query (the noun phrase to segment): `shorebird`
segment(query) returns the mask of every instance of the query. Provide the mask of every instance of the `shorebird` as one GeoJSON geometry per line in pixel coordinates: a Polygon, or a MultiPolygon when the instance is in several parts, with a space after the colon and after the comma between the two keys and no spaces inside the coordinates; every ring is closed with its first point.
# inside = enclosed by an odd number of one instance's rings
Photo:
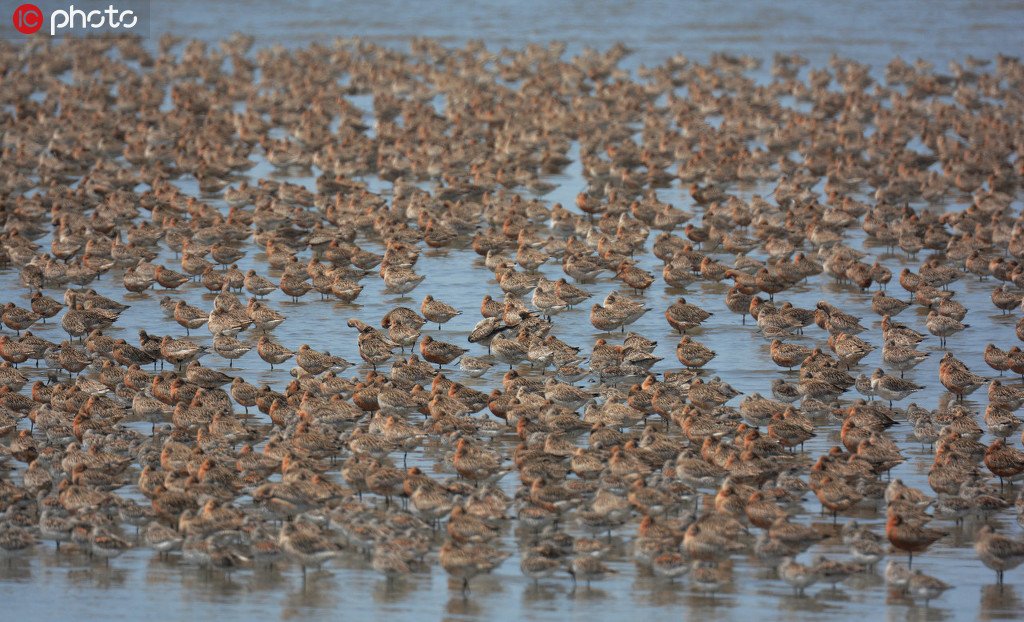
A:
{"type": "Polygon", "coordinates": [[[623,260],[619,266],[616,275],[620,280],[637,293],[642,293],[651,286],[654,281],[654,277],[649,273],[637,267],[633,261],[629,260],[623,260]]]}
{"type": "Polygon", "coordinates": [[[914,525],[908,522],[899,513],[890,510],[886,525],[886,535],[890,542],[895,548],[908,553],[908,566],[912,568],[913,554],[923,552],[936,541],[945,536],[946,532],[938,530],[914,525]]]}
{"type": "Polygon", "coordinates": [[[666,319],[671,327],[678,332],[682,333],[691,328],[698,327],[703,322],[712,316],[713,314],[696,305],[691,304],[686,302],[685,298],[680,298],[666,309],[665,314],[666,319]]]}
{"type": "Polygon", "coordinates": [[[440,330],[442,325],[463,312],[443,302],[436,300],[430,295],[426,295],[423,300],[421,306],[421,312],[426,320],[438,324],[438,330],[440,330]]]}
{"type": "Polygon", "coordinates": [[[887,584],[898,589],[902,592],[906,592],[908,587],[909,581],[913,573],[907,567],[894,560],[890,560],[887,565],[884,572],[884,577],[887,584]]]}
{"type": "Polygon", "coordinates": [[[920,570],[916,570],[910,576],[907,582],[906,589],[911,595],[925,599],[926,608],[931,600],[937,598],[952,586],[936,578],[929,575],[923,574],[920,570]]]}
{"type": "Polygon", "coordinates": [[[999,348],[994,344],[990,343],[986,345],[983,356],[986,363],[993,369],[999,372],[999,376],[1003,376],[1004,372],[1010,369],[1011,362],[1008,353],[999,348]]]}
{"type": "Polygon", "coordinates": [[[694,587],[703,592],[712,594],[712,596],[722,588],[729,580],[729,575],[727,571],[715,561],[705,560],[695,560],[691,570],[690,577],[694,587]]]}
{"type": "Polygon", "coordinates": [[[533,292],[531,299],[533,306],[542,314],[544,318],[550,321],[552,317],[562,312],[569,307],[567,302],[557,297],[552,288],[544,289],[538,286],[533,292]]]}
{"type": "Polygon", "coordinates": [[[129,549],[132,546],[126,541],[98,526],[94,526],[89,536],[90,548],[92,554],[105,560],[105,564],[109,564],[110,559],[120,556],[124,551],[129,549]]]}
{"type": "Polygon", "coordinates": [[[159,352],[161,357],[168,362],[180,367],[200,358],[207,353],[206,347],[184,339],[175,339],[169,336],[165,336],[160,340],[159,347],[159,352]]]}
{"type": "Polygon", "coordinates": [[[494,364],[481,358],[469,356],[463,356],[460,360],[460,369],[465,372],[471,377],[478,378],[485,374],[494,364]]]}
{"type": "Polygon", "coordinates": [[[157,265],[154,272],[154,278],[156,282],[166,289],[174,289],[191,280],[191,277],[166,268],[160,265],[157,265]]]}
{"type": "Polygon", "coordinates": [[[252,346],[246,344],[234,338],[223,335],[219,335],[213,339],[213,350],[219,355],[229,360],[229,367],[233,367],[233,361],[243,356],[251,350],[252,346]]]}
{"type": "Polygon", "coordinates": [[[882,362],[887,366],[900,371],[900,377],[903,378],[904,372],[908,371],[922,362],[929,356],[929,352],[917,351],[913,346],[902,345],[895,341],[887,341],[883,344],[882,355],[882,362]]]}
{"type": "Polygon", "coordinates": [[[314,350],[307,344],[301,344],[295,355],[296,364],[306,372],[316,375],[324,372],[330,370],[337,372],[342,372],[352,366],[352,363],[348,362],[344,358],[332,355],[328,352],[319,352],[314,350]]]}
{"type": "Polygon", "coordinates": [[[792,370],[792,368],[798,365],[812,353],[813,349],[795,344],[785,343],[775,338],[770,345],[770,352],[772,360],[776,365],[792,370]]]}
{"type": "Polygon", "coordinates": [[[371,326],[365,324],[358,320],[353,319],[348,322],[349,327],[356,327],[359,331],[359,336],[357,342],[360,357],[375,368],[391,359],[393,348],[397,346],[380,332],[371,326]]]}
{"type": "Polygon", "coordinates": [[[306,282],[306,276],[290,274],[286,272],[281,278],[280,288],[283,293],[291,298],[293,302],[298,302],[299,298],[306,295],[313,288],[312,284],[306,282]]]}
{"type": "Polygon", "coordinates": [[[304,582],[308,566],[317,569],[330,560],[337,556],[337,546],[327,538],[320,534],[316,528],[295,523],[283,523],[279,535],[278,542],[283,552],[300,565],[304,582]]]}
{"type": "Polygon", "coordinates": [[[47,319],[55,316],[64,309],[64,305],[60,302],[50,297],[43,294],[39,290],[32,294],[30,301],[31,311],[40,317],[43,324],[47,319]]]}
{"type": "Polygon", "coordinates": [[[843,333],[829,336],[829,346],[836,354],[840,361],[848,370],[858,363],[877,348],[866,341],[854,335],[850,335],[843,333]]]}
{"type": "Polygon", "coordinates": [[[1024,404],[1024,389],[1015,386],[1003,384],[1001,381],[993,379],[989,384],[988,395],[990,406],[1005,408],[1011,410],[1016,410],[1024,404]]]}
{"type": "Polygon", "coordinates": [[[173,317],[177,323],[186,329],[187,336],[191,329],[196,329],[204,325],[208,320],[210,314],[197,307],[189,305],[183,300],[179,300],[175,305],[173,313],[173,317]]]}
{"type": "Polygon", "coordinates": [[[569,566],[569,572],[573,580],[574,587],[579,580],[585,581],[588,591],[592,581],[601,579],[610,574],[615,574],[618,572],[603,563],[602,561],[594,557],[587,555],[581,555],[573,558],[569,566]]]}
{"type": "Polygon", "coordinates": [[[971,372],[963,362],[955,358],[951,352],[947,352],[939,364],[939,380],[944,387],[961,399],[974,391],[986,382],[985,378],[971,372]]]}
{"type": "Polygon", "coordinates": [[[802,596],[805,589],[819,580],[819,575],[814,567],[805,565],[798,563],[791,557],[785,557],[779,565],[777,569],[780,578],[792,587],[795,594],[802,596]]]}
{"type": "Polygon", "coordinates": [[[1008,445],[1001,439],[996,439],[985,449],[983,461],[986,467],[999,478],[1001,489],[1005,480],[1011,483],[1017,479],[1024,477],[1024,452],[1008,445]]]}
{"type": "Polygon", "coordinates": [[[823,508],[830,510],[833,516],[833,522],[835,523],[838,512],[844,511],[857,504],[864,496],[840,480],[836,480],[826,475],[811,486],[823,508]]]}
{"type": "Polygon", "coordinates": [[[591,309],[590,316],[590,320],[592,325],[599,330],[607,332],[613,331],[617,328],[624,330],[625,320],[626,318],[615,313],[610,309],[598,304],[594,304],[591,309]]]}
{"type": "Polygon", "coordinates": [[[266,335],[262,335],[257,342],[257,351],[261,359],[270,364],[272,370],[274,365],[283,363],[294,356],[294,352],[287,348],[273,341],[266,335]]]}
{"type": "Polygon", "coordinates": [[[244,286],[247,291],[257,297],[264,297],[272,293],[278,289],[277,285],[268,279],[258,274],[253,268],[246,272],[244,280],[244,286]]]}
{"type": "Polygon", "coordinates": [[[460,545],[449,539],[440,549],[439,555],[441,567],[451,576],[462,581],[462,590],[465,595],[469,590],[469,581],[477,575],[489,573],[503,563],[510,555],[491,546],[483,544],[471,545],[460,545]]]}
{"type": "Polygon", "coordinates": [[[427,334],[420,342],[420,348],[421,354],[425,360],[438,365],[438,369],[441,369],[443,365],[450,363],[469,350],[450,343],[434,340],[427,334]]]}
{"type": "Polygon", "coordinates": [[[496,316],[491,318],[486,318],[477,323],[469,335],[467,339],[470,343],[480,343],[487,346],[489,355],[491,352],[491,344],[495,337],[513,328],[503,323],[501,319],[496,316]]]}
{"type": "Polygon", "coordinates": [[[620,329],[624,331],[624,327],[637,321],[651,309],[644,304],[621,295],[617,292],[612,292],[607,295],[603,301],[604,307],[613,314],[621,319],[621,325],[620,329]]]}
{"type": "Polygon", "coordinates": [[[223,385],[232,382],[233,378],[216,370],[203,366],[197,361],[192,361],[186,366],[186,370],[185,378],[191,383],[204,388],[211,389],[218,388],[223,385]]]}
{"type": "Polygon", "coordinates": [[[815,320],[821,327],[831,334],[838,334],[842,333],[846,334],[855,335],[866,330],[860,323],[859,318],[841,311],[833,305],[825,301],[819,301],[816,306],[819,313],[816,316],[815,320]]]}
{"type": "Polygon", "coordinates": [[[986,524],[981,527],[976,537],[974,548],[980,560],[988,567],[996,571],[998,585],[1003,586],[1005,571],[1012,570],[1024,562],[1024,542],[996,533],[991,525],[986,524]]]}
{"type": "Polygon", "coordinates": [[[872,297],[871,307],[874,312],[880,316],[885,316],[894,317],[898,315],[913,303],[888,296],[883,291],[877,291],[872,297]]]}
{"type": "Polygon", "coordinates": [[[893,401],[900,401],[910,396],[914,392],[926,388],[922,386],[910,381],[885,374],[880,368],[872,372],[871,381],[871,387],[875,394],[884,399],[889,401],[891,407],[893,401]]]}
{"type": "Polygon", "coordinates": [[[252,324],[252,320],[245,309],[237,308],[226,310],[215,308],[209,315],[206,321],[207,328],[212,335],[216,338],[222,336],[233,337],[246,329],[252,324]]]}
{"type": "Polygon", "coordinates": [[[563,277],[554,282],[553,291],[555,295],[558,299],[562,300],[571,307],[581,304],[592,296],[589,292],[577,286],[568,283],[564,277],[563,277]]]}
{"type": "Polygon", "coordinates": [[[713,359],[716,355],[714,351],[704,345],[691,340],[689,336],[684,335],[681,339],[676,348],[676,354],[677,358],[682,364],[688,368],[699,368],[704,366],[713,359]]]}
{"type": "Polygon", "coordinates": [[[9,560],[26,555],[32,551],[36,544],[35,538],[30,531],[14,526],[0,530],[0,553],[9,560]]]}
{"type": "Polygon", "coordinates": [[[407,268],[387,268],[382,270],[382,278],[385,284],[385,292],[403,295],[410,292],[426,278],[425,275],[419,275],[407,268]]]}
{"type": "Polygon", "coordinates": [[[499,334],[492,339],[490,346],[490,350],[498,360],[509,365],[509,369],[527,359],[528,349],[516,340],[507,338],[499,334]]]}
{"type": "Polygon", "coordinates": [[[937,311],[933,310],[929,312],[926,322],[926,326],[930,333],[940,337],[940,347],[946,347],[946,338],[953,334],[964,330],[970,326],[946,315],[940,315],[937,311]]]}
{"type": "MultiPolygon", "coordinates": [[[[250,298],[245,309],[245,315],[251,323],[264,332],[270,331],[283,323],[286,318],[283,314],[273,309],[254,298],[250,298]]],[[[248,325],[246,323],[243,328],[248,325]]]]}

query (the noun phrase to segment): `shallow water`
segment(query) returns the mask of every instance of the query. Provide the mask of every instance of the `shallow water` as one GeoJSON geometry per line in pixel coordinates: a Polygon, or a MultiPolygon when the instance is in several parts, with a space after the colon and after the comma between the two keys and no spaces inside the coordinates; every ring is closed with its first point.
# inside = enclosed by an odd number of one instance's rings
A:
{"type": "MultiPolygon", "coordinates": [[[[897,620],[1021,619],[1024,615],[1024,570],[1010,572],[1004,590],[996,589],[994,574],[977,561],[971,545],[976,524],[969,523],[916,559],[915,566],[956,586],[928,607],[889,593],[879,574],[858,578],[834,590],[819,584],[799,599],[758,562],[735,556],[733,582],[714,598],[695,592],[685,579],[670,585],[636,569],[626,548],[633,526],[618,531],[612,565],[620,575],[574,592],[566,575],[535,586],[520,574],[517,554],[490,575],[475,579],[466,599],[436,563],[390,586],[359,557],[347,554],[303,583],[297,565],[223,575],[160,560],[146,548],[137,548],[106,564],[77,555],[59,554],[46,542],[30,558],[0,565],[0,599],[13,619],[188,619],[217,617],[226,622],[255,618],[456,619],[544,619],[709,617],[734,620],[755,615],[770,619],[844,619],[856,616],[897,620]]],[[[253,33],[263,42],[290,45],[353,35],[401,46],[410,36],[431,35],[454,45],[478,37],[494,48],[557,38],[568,42],[572,51],[622,40],[636,51],[623,63],[628,67],[658,62],[678,51],[701,61],[717,50],[769,58],[773,50],[799,52],[821,67],[834,52],[880,68],[895,55],[932,61],[941,69],[949,59],[1020,52],[1024,11],[1018,2],[852,2],[834,6],[795,2],[747,2],[728,10],[720,3],[570,2],[556,8],[545,2],[453,2],[445,12],[428,3],[407,0],[339,6],[329,2],[271,2],[266,0],[222,5],[190,1],[153,6],[153,35],[168,31],[214,40],[236,29],[253,33]]],[[[320,301],[312,294],[294,304],[278,291],[269,300],[290,318],[273,333],[281,343],[293,347],[305,342],[358,362],[354,333],[344,322],[354,316],[373,324],[397,302],[415,307],[427,292],[465,311],[446,325],[439,338],[461,344],[474,324],[482,295],[501,292],[472,249],[423,253],[416,270],[428,277],[405,301],[382,294],[382,281],[370,276],[354,306],[320,301]]],[[[707,369],[745,393],[770,394],[770,382],[781,374],[768,355],[768,343],[724,307],[724,286],[697,282],[682,295],[716,313],[694,336],[719,353],[707,369]]],[[[985,344],[1013,345],[1015,316],[1001,316],[988,300],[993,284],[966,278],[951,286],[968,309],[969,330],[950,338],[948,346],[976,372],[991,375],[981,356],[985,344]]],[[[877,317],[870,311],[870,294],[817,277],[779,296],[805,308],[824,298],[865,319],[866,338],[880,346],[877,317]]],[[[644,300],[653,310],[630,328],[659,340],[660,372],[678,369],[673,349],[678,340],[663,319],[663,311],[680,293],[663,291],[658,260],[648,253],[640,264],[660,276],[644,300]]],[[[134,341],[137,328],[180,335],[181,330],[156,304],[163,292],[124,297],[133,306],[109,333],[134,341]]],[[[909,459],[891,474],[930,493],[926,479],[931,450],[904,441],[910,427],[905,422],[889,430],[909,459]]],[[[929,386],[911,399],[930,409],[948,397],[937,382],[938,342],[933,337],[922,344],[934,354],[906,377],[929,386]]],[[[584,308],[559,315],[553,333],[587,350],[595,337],[584,308]]],[[[280,390],[291,378],[285,369],[270,371],[253,351],[237,362],[233,372],[280,390]]],[[[570,205],[584,183],[577,163],[550,179],[560,186],[543,199],[570,205]]],[[[835,425],[821,429],[804,450],[817,457],[835,443],[835,425]]],[[[192,283],[171,295],[210,309],[212,296],[192,283]]],[[[99,292],[119,298],[124,294],[118,270],[94,284],[99,292]]],[[[445,468],[436,449],[410,458],[436,476],[445,468]]],[[[896,273],[904,264],[916,269],[921,261],[867,249],[896,273]]],[[[690,198],[678,186],[658,192],[661,199],[692,210],[690,198]]],[[[266,273],[265,257],[249,246],[240,267],[266,273]]],[[[881,531],[881,512],[860,506],[849,514],[881,531]]],[[[812,495],[798,521],[826,524],[812,495]]],[[[2,270],[0,287],[19,291],[18,305],[27,306],[13,270],[2,270]]],[[[1006,533],[1022,536],[1010,509],[995,518],[1006,533]]],[[[617,282],[605,277],[589,287],[597,300],[616,288],[617,282]]],[[[915,306],[897,318],[924,331],[924,315],[915,306]]],[[[32,330],[51,341],[64,337],[58,325],[50,323],[32,330]]],[[[832,541],[810,551],[843,558],[847,550],[832,541]]],[[[824,345],[824,333],[812,327],[798,343],[824,345]]],[[[518,543],[510,527],[504,533],[501,548],[515,552],[518,543]]],[[[861,371],[880,366],[880,348],[862,362],[861,371]]],[[[494,372],[469,384],[482,389],[497,382],[494,372]]],[[[264,162],[250,172],[253,178],[269,176],[272,168],[264,162]]],[[[156,262],[174,267],[176,260],[166,249],[156,262]]],[[[983,388],[972,396],[971,405],[985,408],[983,388]]],[[[736,191],[745,198],[770,188],[752,187],[736,191]]],[[[512,493],[518,481],[509,475],[502,484],[512,493]]],[[[194,332],[198,341],[210,343],[206,328],[194,332]]],[[[557,279],[559,266],[545,266],[543,273],[557,279]]],[[[194,182],[181,182],[182,189],[197,195],[194,182]]],[[[218,366],[223,360],[211,355],[203,363],[218,366]]],[[[290,179],[312,186],[313,176],[290,179]]],[[[952,522],[936,520],[936,527],[952,528],[952,522]]],[[[904,295],[894,282],[891,294],[904,295]]]]}

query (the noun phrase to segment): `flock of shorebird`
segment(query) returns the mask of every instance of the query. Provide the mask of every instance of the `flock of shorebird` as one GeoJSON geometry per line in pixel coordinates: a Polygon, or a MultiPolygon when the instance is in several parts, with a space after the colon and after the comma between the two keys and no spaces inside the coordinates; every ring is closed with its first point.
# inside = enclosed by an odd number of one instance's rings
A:
{"type": "Polygon", "coordinates": [[[970,369],[956,353],[969,310],[950,287],[960,279],[991,279],[993,306],[1020,315],[1015,337],[1024,341],[1024,230],[1018,205],[1024,169],[1024,66],[1017,58],[969,59],[942,74],[924,62],[891,61],[880,80],[852,59],[806,70],[799,56],[775,56],[768,82],[749,78],[758,60],[717,54],[704,64],[678,56],[631,74],[619,68],[623,45],[566,59],[561,45],[492,52],[476,42],[458,50],[417,39],[408,54],[360,41],[251,52],[252,41],[237,35],[215,46],[163,37],[152,53],[131,37],[0,46],[3,83],[0,262],[14,289],[0,311],[0,554],[14,557],[44,546],[109,560],[136,546],[206,568],[292,563],[307,571],[341,555],[362,556],[389,580],[439,564],[463,589],[510,557],[507,533],[514,530],[522,574],[536,582],[566,574],[588,586],[629,563],[668,582],[687,575],[692,589],[713,594],[731,582],[736,560],[764,566],[799,594],[814,583],[836,584],[888,561],[883,574],[892,589],[928,603],[951,585],[912,567],[914,558],[956,531],[998,577],[1024,563],[1024,543],[1009,517],[1024,525],[1024,454],[1017,445],[1024,388],[1000,374],[1024,375],[1024,349],[984,334],[987,376],[970,369]],[[781,372],[762,393],[742,395],[714,373],[716,353],[700,328],[723,298],[738,331],[759,332],[781,372]],[[422,250],[443,254],[470,247],[493,275],[479,309],[454,308],[415,267],[422,250]],[[271,335],[288,319],[274,297],[337,314],[338,332],[284,345],[271,335]],[[826,300],[804,309],[783,300],[792,289],[830,280],[866,302],[882,321],[871,323],[826,300]],[[906,458],[893,426],[935,451],[924,491],[888,474],[906,458]],[[570,207],[541,200],[575,158],[588,185],[570,207]],[[118,319],[159,304],[175,334],[125,333],[118,319]],[[674,298],[656,335],[626,331],[650,309],[645,292],[660,290],[674,298]],[[379,278],[395,306],[381,318],[358,318],[363,284],[379,278]],[[249,382],[235,362],[255,349],[280,383],[249,382]],[[315,176],[315,188],[245,175],[260,158],[290,177],[315,176]],[[950,393],[932,410],[902,401],[937,382],[950,393]],[[586,325],[588,308],[594,343],[567,343],[558,326],[586,325]],[[481,315],[467,341],[445,336],[446,322],[481,315]],[[802,555],[822,542],[849,548],[846,559],[802,555]],[[832,520],[808,525],[803,502],[814,497],[832,520]],[[690,186],[687,206],[662,202],[658,190],[690,186]],[[356,341],[359,366],[322,348],[356,341]],[[347,97],[372,94],[372,128],[347,97]],[[653,354],[658,341],[674,340],[678,366],[653,354]],[[884,529],[848,516],[884,507],[884,529]],[[928,356],[941,357],[938,379],[914,373],[928,356]],[[120,297],[98,294],[92,281],[103,277],[125,290],[120,297]],[[836,439],[821,456],[803,450],[814,436],[836,439]],[[618,283],[617,291],[594,303],[593,282],[618,283]],[[191,305],[175,293],[201,288],[206,306],[191,305]],[[664,266],[654,275],[636,261],[649,252],[664,266]],[[987,385],[985,412],[965,398],[987,385]],[[868,370],[860,362],[880,347],[882,367],[868,370]],[[882,255],[904,264],[894,285],[882,255]],[[197,181],[198,195],[188,195],[174,182],[197,181]],[[895,319],[910,308],[920,313],[916,322],[895,319]]]}

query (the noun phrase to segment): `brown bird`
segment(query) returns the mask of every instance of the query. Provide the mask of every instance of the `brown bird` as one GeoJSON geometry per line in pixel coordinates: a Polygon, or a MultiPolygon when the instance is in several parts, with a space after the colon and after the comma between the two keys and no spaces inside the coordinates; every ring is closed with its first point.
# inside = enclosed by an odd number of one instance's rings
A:
{"type": "Polygon", "coordinates": [[[756,286],[761,291],[769,294],[769,299],[773,302],[775,293],[779,293],[787,287],[785,280],[777,273],[770,272],[767,268],[761,268],[754,276],[756,286]]]}
{"type": "Polygon", "coordinates": [[[159,265],[155,268],[154,277],[157,282],[166,289],[175,289],[181,285],[189,281],[191,277],[163,267],[159,265]]]}
{"type": "Polygon", "coordinates": [[[890,510],[886,526],[886,534],[890,542],[895,548],[908,553],[908,567],[912,567],[913,553],[918,552],[923,552],[933,543],[948,534],[939,530],[913,525],[905,521],[903,516],[897,512],[890,510]]]}
{"type": "Polygon", "coordinates": [[[996,571],[998,585],[1003,586],[1004,572],[1015,568],[1024,562],[1024,542],[1001,535],[995,533],[991,525],[983,525],[978,533],[975,548],[976,553],[981,561],[988,567],[996,571]]]}
{"type": "Polygon", "coordinates": [[[294,352],[287,348],[271,340],[267,335],[262,335],[257,342],[257,351],[260,357],[265,361],[269,363],[272,370],[274,365],[283,363],[293,356],[294,352]]]}
{"type": "Polygon", "coordinates": [[[440,331],[441,325],[447,322],[456,316],[461,314],[461,311],[443,302],[436,300],[430,295],[426,295],[423,300],[421,306],[421,314],[429,321],[437,324],[440,331]]]}
{"type": "Polygon", "coordinates": [[[654,281],[654,277],[648,272],[637,267],[630,260],[624,260],[620,265],[617,273],[617,277],[637,293],[641,293],[652,285],[654,281]]]}
{"type": "Polygon", "coordinates": [[[1011,482],[1021,477],[1024,472],[1024,452],[1005,444],[1005,439],[996,439],[985,451],[983,462],[991,472],[999,477],[1001,489],[1005,478],[1011,482]]]}
{"type": "Polygon", "coordinates": [[[420,347],[421,353],[424,359],[432,363],[436,363],[439,370],[444,365],[450,363],[469,350],[447,342],[439,341],[433,339],[428,335],[423,337],[420,343],[420,347]]]}

